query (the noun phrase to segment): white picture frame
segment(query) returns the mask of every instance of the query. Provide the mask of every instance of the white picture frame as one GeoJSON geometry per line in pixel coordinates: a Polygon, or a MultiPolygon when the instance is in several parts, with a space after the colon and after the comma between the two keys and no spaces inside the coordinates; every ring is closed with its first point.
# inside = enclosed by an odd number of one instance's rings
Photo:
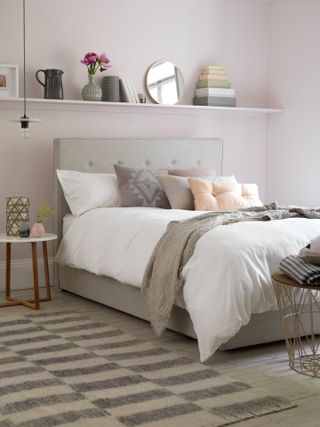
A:
{"type": "Polygon", "coordinates": [[[19,98],[19,70],[17,65],[4,64],[0,64],[0,98],[19,98]]]}

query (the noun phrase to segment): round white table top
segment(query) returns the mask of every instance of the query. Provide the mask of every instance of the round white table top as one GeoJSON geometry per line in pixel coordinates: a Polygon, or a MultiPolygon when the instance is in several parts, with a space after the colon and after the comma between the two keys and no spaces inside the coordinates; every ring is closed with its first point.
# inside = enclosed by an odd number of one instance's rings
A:
{"type": "Polygon", "coordinates": [[[18,236],[10,236],[4,233],[0,233],[0,243],[24,243],[41,242],[53,240],[57,239],[57,235],[49,233],[45,233],[42,237],[31,237],[22,238],[18,236]]]}

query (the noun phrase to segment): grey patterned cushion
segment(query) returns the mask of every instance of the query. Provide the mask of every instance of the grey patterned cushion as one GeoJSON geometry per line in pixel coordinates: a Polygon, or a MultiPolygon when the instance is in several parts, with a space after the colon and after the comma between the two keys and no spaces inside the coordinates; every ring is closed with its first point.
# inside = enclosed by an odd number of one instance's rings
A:
{"type": "Polygon", "coordinates": [[[152,172],[148,169],[142,169],[130,168],[117,165],[114,165],[114,169],[118,179],[120,196],[121,196],[121,206],[126,207],[140,206],[151,207],[155,207],[169,209],[170,205],[168,199],[159,182],[152,172]]]}

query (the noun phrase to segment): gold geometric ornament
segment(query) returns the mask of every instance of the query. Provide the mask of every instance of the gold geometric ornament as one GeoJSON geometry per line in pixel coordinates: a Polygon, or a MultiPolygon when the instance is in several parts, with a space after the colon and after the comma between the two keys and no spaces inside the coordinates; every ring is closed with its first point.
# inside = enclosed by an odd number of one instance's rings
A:
{"type": "Polygon", "coordinates": [[[6,197],[6,231],[7,235],[14,236],[19,236],[19,223],[29,221],[29,210],[30,202],[28,197],[21,196],[16,196],[14,197],[6,197]]]}

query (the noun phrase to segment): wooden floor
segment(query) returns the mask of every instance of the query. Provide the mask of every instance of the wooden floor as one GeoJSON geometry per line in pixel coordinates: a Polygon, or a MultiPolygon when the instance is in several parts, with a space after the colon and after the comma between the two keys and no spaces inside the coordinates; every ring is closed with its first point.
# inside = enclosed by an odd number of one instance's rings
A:
{"type": "MultiPolygon", "coordinates": [[[[257,418],[236,424],[237,427],[270,426],[315,426],[320,427],[320,379],[310,378],[292,371],[288,366],[286,350],[283,343],[270,344],[223,352],[217,352],[207,364],[233,378],[261,388],[273,395],[277,394],[298,404],[298,407],[290,410],[257,418]]],[[[45,311],[60,310],[68,310],[81,312],[93,319],[100,320],[111,324],[134,336],[153,341],[163,346],[199,361],[197,345],[196,341],[168,330],[160,339],[155,337],[148,323],[128,315],[66,292],[55,291],[52,302],[41,303],[41,310],[45,311]]],[[[15,306],[1,309],[1,318],[15,314],[31,312],[27,307],[15,306]]]]}

